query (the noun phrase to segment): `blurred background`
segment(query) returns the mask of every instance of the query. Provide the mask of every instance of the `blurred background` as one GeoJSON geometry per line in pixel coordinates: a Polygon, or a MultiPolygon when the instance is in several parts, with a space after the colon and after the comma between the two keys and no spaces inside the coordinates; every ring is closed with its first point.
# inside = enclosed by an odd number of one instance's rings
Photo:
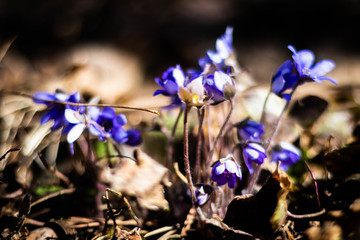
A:
{"type": "Polygon", "coordinates": [[[8,88],[31,82],[42,83],[54,76],[65,76],[82,68],[85,60],[94,62],[104,68],[109,67],[124,81],[118,88],[125,87],[133,82],[153,82],[154,77],[159,76],[170,66],[180,64],[184,69],[198,67],[198,59],[205,54],[208,49],[215,49],[216,39],[222,35],[228,25],[234,26],[234,45],[240,65],[249,71],[258,82],[268,82],[279,65],[289,57],[290,53],[286,46],[290,43],[298,49],[310,49],[315,52],[317,61],[327,57],[337,62],[337,68],[329,76],[336,78],[339,83],[354,83],[360,75],[359,45],[360,1],[354,0],[321,0],[317,1],[309,0],[296,1],[290,0],[168,0],[139,1],[127,0],[51,0],[0,0],[0,38],[3,45],[16,36],[2,65],[0,75],[2,80],[1,88],[8,88]]]}

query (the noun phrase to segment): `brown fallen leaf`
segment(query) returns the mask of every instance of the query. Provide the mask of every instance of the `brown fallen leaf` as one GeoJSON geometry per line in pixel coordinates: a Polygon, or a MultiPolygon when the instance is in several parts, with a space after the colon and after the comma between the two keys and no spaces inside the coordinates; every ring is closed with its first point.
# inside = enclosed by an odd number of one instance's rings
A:
{"type": "Polygon", "coordinates": [[[284,222],[286,218],[287,208],[286,197],[289,191],[291,183],[285,172],[277,168],[273,174],[262,187],[259,192],[254,195],[244,195],[235,197],[229,205],[226,215],[223,222],[232,228],[244,231],[258,237],[265,239],[271,237],[274,232],[277,231],[284,222]]]}
{"type": "Polygon", "coordinates": [[[167,183],[167,169],[149,156],[140,150],[135,150],[135,157],[138,163],[138,164],[131,160],[124,158],[118,166],[114,168],[104,167],[100,175],[102,181],[109,184],[110,188],[129,196],[136,196],[140,204],[144,207],[150,209],[164,209],[168,208],[168,203],[165,198],[163,185],[167,183]]]}

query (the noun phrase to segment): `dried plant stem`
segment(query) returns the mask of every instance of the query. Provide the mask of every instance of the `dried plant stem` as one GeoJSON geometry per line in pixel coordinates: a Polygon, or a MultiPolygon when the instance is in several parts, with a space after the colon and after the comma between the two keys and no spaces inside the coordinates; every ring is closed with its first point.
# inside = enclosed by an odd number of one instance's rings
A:
{"type": "Polygon", "coordinates": [[[57,192],[52,193],[41,198],[31,204],[31,208],[32,207],[38,204],[48,200],[52,198],[66,194],[70,194],[75,192],[76,189],[74,188],[70,188],[68,189],[64,189],[57,192]]]}
{"type": "Polygon", "coordinates": [[[174,161],[172,161],[174,149],[174,143],[176,130],[180,119],[183,112],[183,110],[181,107],[180,109],[174,124],[172,128],[171,134],[168,138],[168,149],[167,154],[166,165],[170,171],[171,170],[172,170],[173,165],[172,162],[174,161]]]}
{"type": "Polygon", "coordinates": [[[199,110],[198,108],[198,125],[199,123],[198,130],[197,143],[196,154],[196,158],[195,173],[197,173],[196,178],[196,182],[200,182],[201,178],[201,167],[200,169],[201,161],[201,153],[203,134],[203,124],[204,120],[205,110],[204,108],[200,108],[199,110]]]}
{"type": "Polygon", "coordinates": [[[0,157],[0,161],[4,160],[7,154],[9,154],[9,153],[14,151],[18,151],[21,149],[19,148],[13,148],[8,150],[7,151],[7,152],[0,157]]]}
{"type": "Polygon", "coordinates": [[[108,104],[94,104],[82,103],[78,103],[63,101],[54,101],[37,98],[32,95],[26,93],[14,91],[0,91],[0,95],[15,95],[30,98],[34,100],[50,103],[55,104],[67,105],[71,106],[75,106],[94,107],[110,107],[129,110],[143,111],[159,115],[161,114],[158,111],[150,109],[137,107],[122,106],[118,105],[108,104]]]}
{"type": "Polygon", "coordinates": [[[62,181],[68,186],[66,187],[72,188],[73,186],[73,185],[69,179],[69,178],[59,171],[52,166],[49,165],[47,161],[43,155],[39,153],[38,155],[41,161],[47,170],[53,174],[56,177],[62,181]]]}
{"type": "Polygon", "coordinates": [[[215,139],[211,150],[210,151],[206,162],[207,166],[210,165],[211,165],[212,157],[216,148],[217,144],[220,138],[221,139],[224,135],[224,130],[226,126],[230,119],[231,115],[233,111],[233,103],[231,99],[229,100],[230,106],[230,110],[225,120],[218,133],[218,134],[215,139]]]}
{"type": "MultiPolygon", "coordinates": [[[[271,142],[280,124],[280,122],[286,110],[288,109],[290,101],[287,101],[282,111],[278,117],[274,125],[268,138],[265,143],[264,150],[265,148],[265,152],[268,152],[271,142]]],[[[251,176],[250,180],[246,189],[245,190],[246,193],[251,193],[256,182],[260,174],[261,169],[261,165],[257,164],[254,168],[254,172],[251,176]]],[[[290,94],[290,96],[292,96],[296,89],[298,85],[295,85],[290,94]]],[[[269,100],[268,99],[267,97],[265,101],[269,100]]],[[[264,105],[266,104],[265,102],[264,105]]]]}
{"type": "Polygon", "coordinates": [[[130,204],[126,197],[121,193],[109,188],[108,189],[107,187],[106,192],[110,192],[115,195],[119,197],[121,199],[122,199],[128,209],[131,216],[136,222],[138,226],[140,226],[142,225],[141,222],[138,217],[137,217],[130,204]]]}
{"type": "Polygon", "coordinates": [[[292,212],[287,211],[287,215],[292,218],[297,219],[312,218],[317,217],[323,215],[326,211],[327,210],[323,209],[318,212],[314,213],[306,214],[299,215],[291,213],[292,212]]]}
{"type": "Polygon", "coordinates": [[[321,207],[319,194],[318,189],[318,187],[317,182],[313,173],[310,168],[310,167],[306,161],[304,161],[307,169],[309,172],[314,182],[315,189],[317,198],[318,206],[321,207]]]}
{"type": "Polygon", "coordinates": [[[192,204],[194,205],[196,204],[196,200],[195,191],[192,179],[190,166],[189,155],[188,136],[188,113],[191,107],[186,104],[185,108],[184,117],[184,130],[183,134],[184,142],[184,156],[185,174],[187,179],[188,185],[190,192],[192,200],[192,204]]]}

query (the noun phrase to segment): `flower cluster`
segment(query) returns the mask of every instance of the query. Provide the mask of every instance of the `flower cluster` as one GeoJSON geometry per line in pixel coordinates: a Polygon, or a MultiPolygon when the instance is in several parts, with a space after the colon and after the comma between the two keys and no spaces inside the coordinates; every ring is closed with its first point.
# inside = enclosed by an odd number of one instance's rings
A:
{"type": "Polygon", "coordinates": [[[289,45],[288,48],[293,54],[291,60],[288,60],[281,65],[273,77],[272,82],[271,89],[274,93],[288,101],[290,101],[291,97],[291,93],[284,93],[288,90],[293,90],[296,86],[301,84],[307,81],[314,81],[322,84],[322,80],[328,80],[337,85],[336,81],[328,77],[323,76],[331,71],[335,66],[334,62],[330,60],[323,60],[317,63],[313,66],[314,61],[315,57],[312,51],[306,50],[296,51],[293,46],[289,45]]]}
{"type": "Polygon", "coordinates": [[[41,125],[52,119],[54,123],[51,129],[55,130],[63,128],[62,133],[67,135],[67,140],[71,147],[71,150],[73,144],[81,135],[86,128],[88,128],[90,133],[98,137],[99,140],[104,141],[110,138],[114,140],[117,143],[124,143],[133,146],[139,145],[142,141],[140,132],[134,129],[126,130],[123,128],[127,122],[126,116],[123,114],[116,115],[114,108],[110,107],[104,107],[102,111],[97,107],[90,106],[86,108],[80,104],[76,106],[65,104],[68,103],[79,103],[80,99],[80,94],[77,92],[69,96],[63,93],[58,93],[52,94],[40,92],[34,95],[34,102],[46,105],[50,110],[41,118],[41,125]]]}
{"type": "Polygon", "coordinates": [[[228,27],[224,35],[216,41],[216,52],[209,50],[206,57],[201,59],[199,62],[202,69],[201,71],[195,71],[190,74],[185,74],[179,65],[169,68],[163,73],[162,78],[156,78],[155,80],[161,89],[155,91],[153,96],[161,94],[170,97],[172,103],[166,108],[181,106],[185,103],[190,105],[200,107],[210,100],[213,105],[232,98],[235,92],[235,84],[229,73],[225,73],[222,69],[225,65],[224,64],[225,60],[229,57],[232,52],[232,28],[228,27]]]}

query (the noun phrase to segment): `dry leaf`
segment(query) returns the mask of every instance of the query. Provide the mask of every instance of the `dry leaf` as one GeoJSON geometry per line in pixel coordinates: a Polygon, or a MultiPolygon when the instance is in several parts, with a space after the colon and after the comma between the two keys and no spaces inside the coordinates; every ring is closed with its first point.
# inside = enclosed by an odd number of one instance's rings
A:
{"type": "Polygon", "coordinates": [[[110,184],[110,188],[130,196],[137,196],[142,206],[151,209],[168,208],[168,203],[164,197],[164,193],[163,184],[167,182],[167,169],[149,156],[144,153],[140,150],[136,150],[135,153],[138,164],[131,160],[127,159],[123,159],[120,165],[112,169],[108,167],[104,167],[100,177],[103,182],[110,184]]]}

